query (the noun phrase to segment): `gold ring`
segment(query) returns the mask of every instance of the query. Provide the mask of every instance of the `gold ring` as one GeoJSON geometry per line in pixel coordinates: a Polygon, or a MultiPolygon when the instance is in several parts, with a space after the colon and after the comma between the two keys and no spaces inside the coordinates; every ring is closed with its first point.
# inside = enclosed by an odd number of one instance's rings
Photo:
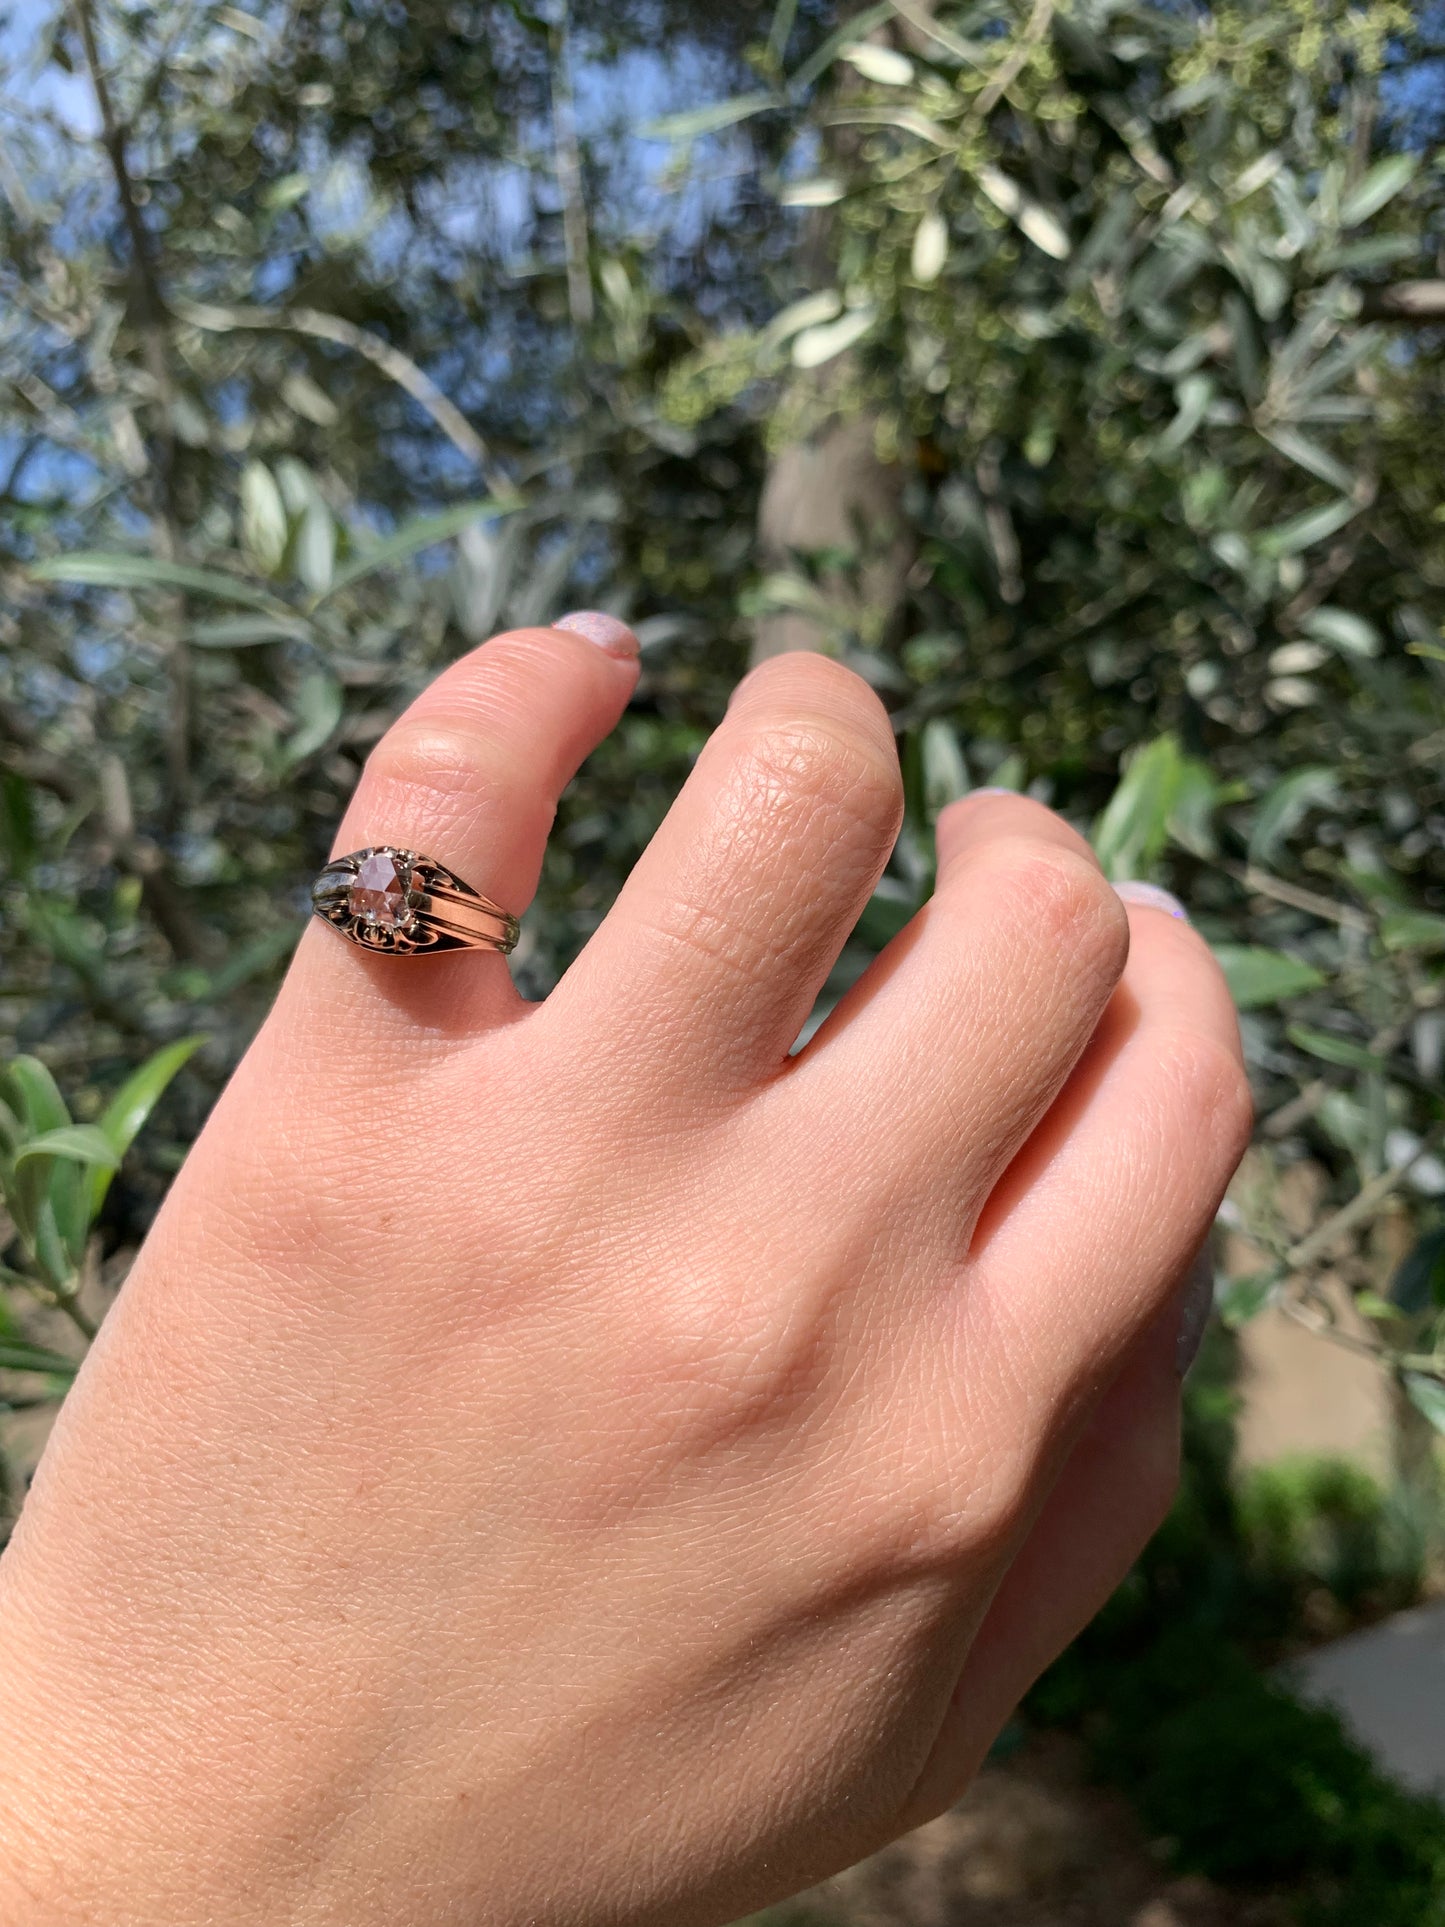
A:
{"type": "Polygon", "coordinates": [[[395,955],[437,954],[460,949],[491,948],[505,954],[517,944],[519,921],[439,863],[414,851],[383,844],[332,859],[319,874],[310,891],[313,912],[349,940],[373,952],[395,955]]]}

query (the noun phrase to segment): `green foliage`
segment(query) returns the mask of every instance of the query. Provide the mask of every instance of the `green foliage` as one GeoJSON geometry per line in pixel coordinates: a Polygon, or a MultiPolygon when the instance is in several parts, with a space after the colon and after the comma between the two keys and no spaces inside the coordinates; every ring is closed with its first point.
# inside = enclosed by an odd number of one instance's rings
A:
{"type": "MultiPolygon", "coordinates": [[[[50,1072],[38,1058],[24,1054],[12,1058],[0,1072],[0,1192],[9,1224],[0,1256],[14,1260],[0,1265],[0,1279],[67,1313],[87,1338],[94,1330],[78,1303],[83,1273],[92,1256],[93,1230],[114,1173],[173,1077],[204,1040],[191,1036],[162,1049],[134,1071],[94,1123],[75,1123],[50,1072]]],[[[74,1364],[44,1347],[30,1344],[14,1325],[14,1314],[8,1311],[0,1330],[0,1369],[70,1375],[74,1364]]]]}
{"type": "Polygon", "coordinates": [[[1338,1459],[1308,1458],[1255,1467],[1239,1481],[1237,1499],[1239,1526],[1245,1552],[1261,1571],[1277,1581],[1322,1585],[1347,1613],[1404,1602],[1415,1595],[1424,1577],[1422,1548],[1412,1522],[1398,1505],[1391,1506],[1375,1481],[1359,1467],[1338,1459]]]}
{"type": "Polygon", "coordinates": [[[1170,1841],[1177,1864],[1226,1881],[1289,1882],[1305,1889],[1299,1917],[1306,1927],[1348,1927],[1367,1920],[1375,1927],[1425,1927],[1445,1920],[1445,1815],[1436,1803],[1401,1791],[1383,1778],[1330,1712],[1301,1705],[1259,1675],[1235,1649],[1220,1641],[1179,1633],[1165,1638],[1116,1684],[1107,1733],[1097,1744],[1101,1766],[1132,1792],[1147,1823],[1170,1841]]]}
{"type": "Polygon", "coordinates": [[[1422,1927],[1445,1921],[1445,1812],[1437,1802],[1407,1794],[1382,1775],[1329,1711],[1298,1704],[1270,1666],[1296,1643],[1306,1609],[1334,1614],[1340,1627],[1411,1600],[1420,1586],[1420,1540],[1403,1493],[1386,1493],[1355,1467],[1332,1460],[1302,1460],[1237,1476],[1232,1467],[1233,1413],[1228,1346],[1213,1343],[1188,1389],[1182,1488],[1167,1524],[1104,1613],[1037,1686],[1026,1705],[1033,1719],[1079,1726],[1101,1772],[1128,1791],[1174,1864],[1224,1881],[1287,1887],[1302,1927],[1422,1927]]]}
{"type": "MultiPolygon", "coordinates": [[[[76,1311],[82,1266],[136,1242],[211,1098],[269,1006],[317,869],[370,744],[434,673],[494,629],[603,605],[633,618],[646,646],[638,699],[564,800],[516,968],[543,995],[606,910],[727,703],[758,616],[795,612],[885,696],[900,737],[909,813],[894,859],[828,983],[826,1009],[927,896],[935,815],[970,781],[1032,792],[1093,832],[1109,875],[1158,877],[1184,898],[1235,992],[1260,1106],[1260,1159],[1320,1163],[1350,1235],[1313,1249],[1247,1199],[1243,1226],[1263,1254],[1221,1297],[1231,1323],[1288,1298],[1304,1313],[1321,1262],[1349,1281],[1410,1413],[1439,1428],[1445,1361],[1438,1212],[1421,1177],[1445,1132],[1445,656],[1438,366],[1445,172],[1427,146],[1436,47],[1427,13],[1389,0],[1295,0],[1189,9],[1116,0],[916,7],[573,5],[571,57],[592,103],[573,168],[557,146],[554,26],[495,0],[131,9],[96,2],[97,32],[146,245],[138,256],[109,158],[53,105],[94,87],[67,11],[39,8],[12,41],[0,226],[0,1024],[16,1039],[0,1119],[11,1267],[0,1290],[0,1369],[66,1375],[69,1362],[20,1328],[12,1296],[76,1311]],[[765,555],[754,537],[763,483],[779,446],[843,419],[865,420],[897,505],[824,554],[765,555]],[[1357,1239],[1391,1199],[1415,1225],[1402,1266],[1357,1239]],[[203,1030],[212,1041],[170,1098],[173,1132],[131,1140],[203,1030]]],[[[1242,1512],[1198,1454],[1180,1506],[1147,1565],[1041,1698],[1113,1707],[1103,1749],[1193,1861],[1220,1868],[1224,1788],[1254,1874],[1283,1863],[1312,1817],[1329,1839],[1318,1918],[1425,1922],[1438,1902],[1421,1811],[1382,1791],[1338,1738],[1217,1658],[1216,1637],[1282,1640],[1308,1584],[1383,1597],[1402,1575],[1384,1518],[1347,1484],[1251,1490],[1242,1512]],[[1207,1744],[1188,1724],[1191,1695],[1224,1709],[1207,1744]],[[1160,1625],[1193,1630],[1155,1662],[1160,1625]]]]}

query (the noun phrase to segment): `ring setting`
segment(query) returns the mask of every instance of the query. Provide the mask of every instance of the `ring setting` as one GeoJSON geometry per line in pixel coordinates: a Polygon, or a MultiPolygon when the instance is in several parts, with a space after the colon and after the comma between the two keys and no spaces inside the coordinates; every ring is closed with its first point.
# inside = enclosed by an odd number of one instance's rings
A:
{"type": "Polygon", "coordinates": [[[490,948],[506,954],[517,944],[518,920],[441,864],[413,850],[380,844],[330,860],[311,887],[312,911],[347,939],[375,953],[394,955],[437,954],[462,949],[490,948]]]}

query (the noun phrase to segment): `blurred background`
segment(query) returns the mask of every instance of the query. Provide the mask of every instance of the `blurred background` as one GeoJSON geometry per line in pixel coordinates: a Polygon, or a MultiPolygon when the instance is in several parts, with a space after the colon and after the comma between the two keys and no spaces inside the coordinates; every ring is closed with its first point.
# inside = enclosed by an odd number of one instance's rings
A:
{"type": "Polygon", "coordinates": [[[750,659],[787,647],[829,651],[870,679],[894,715],[909,797],[901,843],[828,988],[834,999],[929,892],[932,817],[973,783],[1027,788],[1089,831],[1109,872],[1167,883],[1218,950],[1241,1008],[1260,1125],[1219,1227],[1216,1323],[1189,1392],[1185,1481],[1172,1519],[1101,1620],[1036,1688],[961,1810],[773,1918],[841,1927],[1417,1927],[1445,1921],[1445,1637],[1441,1457],[1445,1420],[1445,398],[1445,8],[1393,0],[981,0],[743,0],[703,9],[662,0],[23,1],[0,12],[0,1298],[1,1512],[13,1518],[50,1418],[184,1150],[271,998],[366,750],[436,669],[494,630],[593,605],[625,615],[645,644],[637,700],[568,794],[515,965],[540,997],[602,916],[750,659]]]}

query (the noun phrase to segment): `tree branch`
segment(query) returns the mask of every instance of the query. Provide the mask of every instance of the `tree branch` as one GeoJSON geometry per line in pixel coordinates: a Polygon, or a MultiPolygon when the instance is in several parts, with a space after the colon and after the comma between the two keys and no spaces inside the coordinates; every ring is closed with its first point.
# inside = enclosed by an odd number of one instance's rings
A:
{"type": "Polygon", "coordinates": [[[982,89],[972,105],[971,116],[978,121],[985,120],[1011,88],[1032,55],[1034,48],[1048,31],[1054,13],[1054,0],[1035,0],[1033,11],[1020,37],[992,80],[982,89]]]}
{"type": "MultiPolygon", "coordinates": [[[[155,842],[132,831],[114,838],[115,855],[124,869],[140,881],[143,904],[176,958],[186,962],[203,961],[214,949],[201,926],[197,924],[168,871],[164,854],[155,842]]],[[[76,808],[92,802],[92,788],[70,763],[40,748],[25,720],[8,704],[0,701],[0,764],[76,808]]]]}
{"type": "Polygon", "coordinates": [[[1378,1175],[1363,1187],[1357,1195],[1305,1238],[1288,1249],[1284,1255],[1286,1267],[1293,1272],[1303,1270],[1328,1253],[1342,1236],[1357,1225],[1374,1217],[1420,1159],[1437,1150],[1445,1139],[1445,1127],[1441,1127],[1420,1141],[1410,1155],[1378,1175]]]}
{"type": "Polygon", "coordinates": [[[570,13],[564,1],[560,19],[552,30],[550,71],[555,169],[563,204],[563,223],[569,310],[574,328],[580,331],[591,325],[594,310],[589,258],[589,232],[571,76],[570,37],[570,13]]]}
{"type": "Polygon", "coordinates": [[[1445,280],[1411,280],[1390,287],[1363,291],[1363,318],[1368,319],[1411,321],[1426,323],[1445,320],[1445,280]]]}
{"type": "MultiPolygon", "coordinates": [[[[174,390],[170,369],[168,312],[162,292],[153,238],[144,221],[127,161],[127,130],[117,118],[99,51],[90,0],[72,0],[72,7],[101,121],[101,141],[109,160],[130,245],[132,270],[145,363],[156,392],[158,420],[155,435],[158,545],[165,560],[178,560],[183,546],[176,496],[176,445],[174,429],[174,390]]],[[[167,816],[174,826],[190,788],[191,680],[189,650],[184,638],[185,609],[178,596],[168,651],[170,711],[167,735],[167,816]]]]}
{"type": "Polygon", "coordinates": [[[275,310],[258,307],[224,308],[208,304],[176,302],[175,313],[181,319],[210,333],[245,329],[297,333],[343,345],[367,359],[422,407],[457,449],[480,471],[488,486],[500,493],[510,485],[494,465],[484,442],[464,416],[417,364],[392,344],[337,316],[311,309],[275,310]]]}

